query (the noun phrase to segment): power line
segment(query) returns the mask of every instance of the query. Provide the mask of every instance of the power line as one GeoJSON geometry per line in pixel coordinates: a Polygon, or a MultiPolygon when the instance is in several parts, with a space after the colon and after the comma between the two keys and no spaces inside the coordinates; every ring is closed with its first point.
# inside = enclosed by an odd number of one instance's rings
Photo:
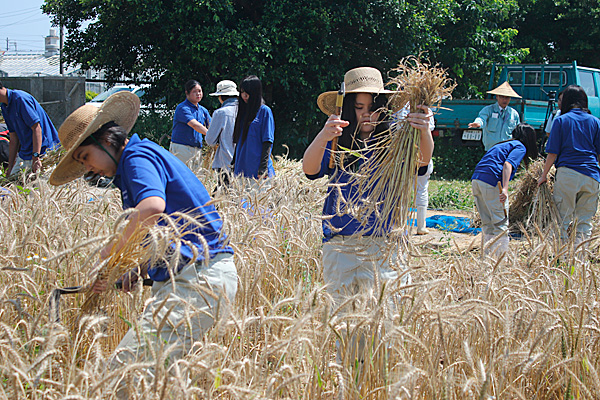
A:
{"type": "Polygon", "coordinates": [[[41,11],[41,7],[30,7],[32,8],[21,9],[23,10],[18,10],[10,12],[3,12],[2,16],[4,20],[5,19],[11,17],[19,16],[33,11],[37,12],[38,10],[41,11]]]}

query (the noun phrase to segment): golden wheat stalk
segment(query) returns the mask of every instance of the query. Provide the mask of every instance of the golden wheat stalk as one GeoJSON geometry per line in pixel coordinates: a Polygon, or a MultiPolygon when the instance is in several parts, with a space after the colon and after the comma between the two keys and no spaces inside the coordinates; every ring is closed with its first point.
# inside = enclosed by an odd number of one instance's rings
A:
{"type": "MultiPolygon", "coordinates": [[[[182,245],[186,245],[191,249],[195,260],[198,254],[196,247],[186,240],[186,235],[194,235],[203,243],[204,251],[203,257],[207,262],[210,257],[208,246],[203,237],[197,231],[203,224],[191,214],[181,213],[174,213],[170,215],[163,214],[159,217],[165,224],[150,226],[140,222],[122,247],[118,249],[114,246],[109,257],[98,266],[98,273],[95,279],[101,279],[106,280],[109,288],[114,286],[125,273],[132,271],[139,273],[144,265],[153,265],[160,261],[164,262],[172,278],[180,264],[180,249],[182,245]]],[[[106,302],[104,298],[111,295],[111,290],[100,294],[89,291],[86,300],[81,308],[81,312],[88,313],[97,310],[99,305],[106,302]]],[[[115,225],[116,229],[121,228],[124,233],[126,219],[133,211],[129,210],[122,215],[115,225]]],[[[113,242],[118,243],[121,235],[117,235],[113,242]]]]}
{"type": "Polygon", "coordinates": [[[358,185],[357,199],[346,199],[347,209],[365,225],[374,220],[373,235],[379,236],[387,234],[390,225],[403,232],[407,222],[411,204],[414,200],[416,175],[419,159],[420,131],[411,126],[407,120],[397,115],[404,110],[412,113],[421,111],[418,106],[423,105],[428,107],[439,106],[442,100],[449,97],[454,87],[445,70],[439,67],[420,62],[416,57],[409,57],[402,60],[394,70],[395,76],[390,79],[388,86],[395,87],[400,90],[392,95],[388,103],[389,110],[379,110],[389,114],[392,122],[389,128],[366,142],[365,148],[358,151],[364,155],[362,167],[349,180],[349,185],[358,185]]]}

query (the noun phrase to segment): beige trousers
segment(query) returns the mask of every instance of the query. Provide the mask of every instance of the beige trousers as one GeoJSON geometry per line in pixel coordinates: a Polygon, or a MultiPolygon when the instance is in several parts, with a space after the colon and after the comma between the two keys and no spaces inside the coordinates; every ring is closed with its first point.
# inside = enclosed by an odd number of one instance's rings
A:
{"type": "Polygon", "coordinates": [[[498,187],[490,185],[482,181],[476,179],[472,181],[472,190],[475,198],[475,202],[482,221],[482,230],[485,235],[496,237],[495,236],[508,231],[508,221],[509,200],[507,199],[504,204],[500,203],[499,196],[499,191],[498,187]]]}
{"type": "Polygon", "coordinates": [[[202,148],[189,146],[176,143],[170,143],[169,151],[173,154],[185,164],[193,171],[199,170],[202,160],[202,148]]]}
{"type": "MultiPolygon", "coordinates": [[[[140,322],[128,331],[117,347],[110,364],[111,371],[136,362],[150,361],[154,362],[159,361],[160,365],[169,364],[186,355],[216,321],[229,315],[229,304],[233,303],[237,288],[237,274],[233,254],[219,254],[207,263],[193,263],[184,267],[174,278],[163,282],[154,282],[152,289],[153,296],[144,311],[140,322]],[[155,360],[158,356],[162,359],[155,360]]],[[[154,370],[149,368],[146,372],[150,380],[154,375],[154,370]]],[[[119,397],[125,397],[125,393],[119,393],[119,397]]]]}
{"type": "Polygon", "coordinates": [[[567,237],[567,229],[571,223],[577,220],[576,230],[577,236],[584,240],[590,237],[592,229],[591,221],[597,210],[598,205],[599,187],[599,183],[592,178],[566,167],[561,167],[557,169],[555,182],[553,189],[553,197],[560,215],[562,221],[561,230],[561,236],[563,239],[567,237]]]}

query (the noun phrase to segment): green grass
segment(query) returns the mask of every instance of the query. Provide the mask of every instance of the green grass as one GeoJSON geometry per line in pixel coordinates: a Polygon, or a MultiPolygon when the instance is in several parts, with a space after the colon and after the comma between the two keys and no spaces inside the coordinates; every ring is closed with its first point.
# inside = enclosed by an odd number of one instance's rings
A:
{"type": "Polygon", "coordinates": [[[448,210],[465,210],[469,211],[473,209],[474,205],[474,199],[471,190],[471,184],[470,180],[436,180],[432,179],[429,183],[429,208],[448,210]]]}

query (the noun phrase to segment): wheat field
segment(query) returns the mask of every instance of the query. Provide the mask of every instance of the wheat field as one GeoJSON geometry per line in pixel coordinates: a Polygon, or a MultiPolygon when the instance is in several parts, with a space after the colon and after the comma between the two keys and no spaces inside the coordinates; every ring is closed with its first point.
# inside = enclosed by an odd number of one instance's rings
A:
{"type": "MultiPolygon", "coordinates": [[[[370,296],[354,297],[352,314],[340,314],[324,289],[320,269],[321,235],[321,208],[325,196],[326,180],[309,181],[303,176],[299,162],[278,157],[273,185],[261,192],[247,191],[243,184],[235,184],[231,193],[214,198],[235,252],[239,278],[238,293],[230,315],[219,321],[204,337],[198,338],[194,351],[175,363],[168,363],[160,352],[151,360],[108,373],[105,365],[116,344],[141,313],[150,291],[141,287],[129,295],[112,290],[100,307],[88,315],[80,311],[86,295],[62,295],[59,324],[48,317],[49,295],[54,288],[86,284],[101,247],[109,240],[122,214],[119,190],[90,187],[80,180],[58,188],[50,187],[43,177],[28,183],[10,184],[0,198],[0,288],[0,399],[114,399],[116,377],[124,379],[137,399],[600,399],[600,301],[597,239],[593,237],[586,257],[577,257],[571,246],[562,247],[547,233],[511,241],[510,252],[500,260],[485,258],[477,251],[466,251],[450,246],[442,251],[409,245],[407,260],[413,280],[410,286],[394,288],[383,287],[370,296]],[[368,355],[360,366],[347,350],[341,358],[336,357],[336,342],[345,344],[354,333],[366,338],[368,355]],[[136,379],[149,364],[155,367],[155,379],[136,379]],[[390,295],[397,300],[393,314],[385,310],[390,295]]],[[[215,178],[207,169],[196,172],[209,191],[216,185],[215,178]]]]}

